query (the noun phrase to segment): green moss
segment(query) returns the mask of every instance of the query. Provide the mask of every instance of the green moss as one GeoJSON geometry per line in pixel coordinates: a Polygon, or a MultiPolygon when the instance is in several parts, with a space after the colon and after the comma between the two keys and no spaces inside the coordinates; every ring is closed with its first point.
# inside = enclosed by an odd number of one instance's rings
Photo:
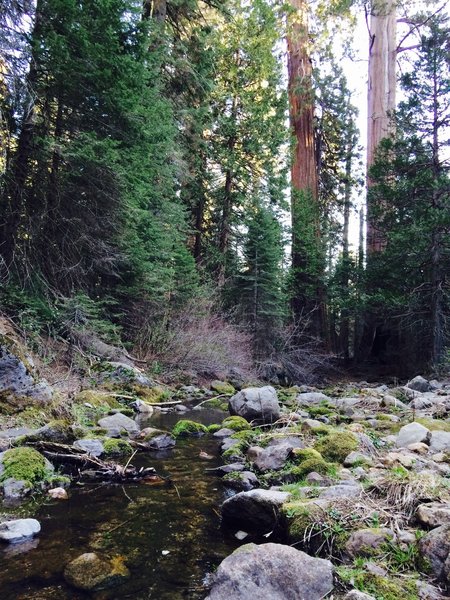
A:
{"type": "Polygon", "coordinates": [[[4,470],[0,477],[0,483],[9,478],[13,478],[17,480],[23,480],[33,485],[39,482],[44,481],[53,474],[47,469],[45,458],[38,452],[32,448],[26,447],[21,447],[12,449],[6,451],[3,457],[3,464],[4,470]]]}
{"type": "Polygon", "coordinates": [[[236,439],[246,443],[249,444],[254,440],[257,434],[253,431],[251,430],[247,430],[245,431],[238,431],[231,435],[231,439],[236,439]]]}
{"type": "Polygon", "coordinates": [[[400,578],[391,576],[385,577],[373,574],[358,568],[344,567],[337,567],[336,571],[340,579],[344,582],[352,585],[361,591],[372,595],[378,600],[415,600],[419,599],[415,578],[408,578],[404,577],[400,578]]]}
{"type": "Polygon", "coordinates": [[[358,448],[358,440],[351,432],[336,432],[327,435],[315,443],[314,448],[321,453],[324,458],[332,462],[342,463],[348,454],[358,448]]]}
{"type": "Polygon", "coordinates": [[[201,435],[207,433],[208,431],[207,427],[202,424],[189,420],[181,420],[177,422],[172,431],[172,434],[176,437],[194,435],[201,435]]]}
{"type": "Polygon", "coordinates": [[[321,405],[314,406],[310,406],[307,410],[311,417],[329,415],[331,414],[335,411],[331,409],[325,404],[319,404],[321,405]]]}
{"type": "Polygon", "coordinates": [[[224,419],[222,423],[222,427],[234,430],[236,432],[245,430],[249,430],[251,427],[250,423],[244,418],[239,416],[231,416],[224,419]]]}
{"type": "Polygon", "coordinates": [[[294,449],[292,452],[292,459],[295,464],[300,464],[305,461],[310,459],[323,460],[322,455],[316,450],[312,448],[307,448],[303,449],[294,449]]]}
{"type": "Polygon", "coordinates": [[[218,424],[212,424],[208,426],[207,427],[208,433],[214,433],[222,429],[222,425],[218,424]]]}
{"type": "Polygon", "coordinates": [[[108,392],[96,390],[84,390],[76,395],[74,399],[74,404],[83,404],[87,403],[95,407],[99,407],[120,408],[121,406],[117,399],[108,392]]]}
{"type": "Polygon", "coordinates": [[[231,395],[235,393],[235,389],[230,383],[217,380],[216,380],[210,383],[210,385],[211,389],[219,394],[227,394],[231,395]]]}
{"type": "Polygon", "coordinates": [[[436,419],[418,418],[414,420],[427,428],[431,431],[441,431],[450,432],[450,422],[436,419]]]}
{"type": "Polygon", "coordinates": [[[108,456],[128,455],[133,453],[133,450],[129,442],[125,440],[112,438],[109,438],[103,441],[104,453],[107,457],[108,456]]]}

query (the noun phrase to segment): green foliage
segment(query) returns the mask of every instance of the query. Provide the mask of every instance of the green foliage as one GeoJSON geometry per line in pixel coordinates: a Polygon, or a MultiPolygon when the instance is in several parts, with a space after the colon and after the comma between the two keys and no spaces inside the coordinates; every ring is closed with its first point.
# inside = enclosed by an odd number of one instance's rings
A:
{"type": "Polygon", "coordinates": [[[372,595],[379,600],[397,600],[401,598],[405,600],[418,600],[419,598],[415,578],[407,578],[385,577],[370,573],[361,568],[357,568],[342,566],[337,568],[337,573],[341,580],[352,585],[361,591],[372,595]]]}

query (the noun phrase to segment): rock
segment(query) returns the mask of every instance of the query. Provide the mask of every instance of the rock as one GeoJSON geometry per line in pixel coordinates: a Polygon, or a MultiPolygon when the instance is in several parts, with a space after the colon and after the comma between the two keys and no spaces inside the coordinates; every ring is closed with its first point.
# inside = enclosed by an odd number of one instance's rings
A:
{"type": "Polygon", "coordinates": [[[244,465],[241,463],[230,463],[232,464],[228,464],[220,466],[216,469],[216,473],[220,476],[222,476],[232,472],[239,472],[244,470],[244,465]]]}
{"type": "Polygon", "coordinates": [[[314,419],[306,418],[302,423],[302,431],[307,432],[324,429],[324,424],[318,420],[314,419]]]}
{"type": "Polygon", "coordinates": [[[362,464],[368,465],[372,465],[372,458],[362,453],[357,451],[352,451],[344,460],[343,465],[346,467],[353,467],[358,466],[362,464]]]}
{"type": "Polygon", "coordinates": [[[281,469],[294,448],[304,448],[305,444],[297,437],[290,436],[290,437],[272,440],[266,448],[261,448],[257,446],[250,447],[247,453],[248,460],[254,464],[258,470],[262,471],[275,470],[281,469]]]}
{"type": "Polygon", "coordinates": [[[450,525],[443,525],[432,530],[425,535],[419,542],[419,548],[422,555],[428,562],[434,575],[437,579],[449,582],[449,569],[450,535],[450,525]]]}
{"type": "Polygon", "coordinates": [[[56,487],[58,488],[53,488],[49,490],[48,490],[47,494],[53,499],[66,500],[68,500],[68,494],[67,492],[64,488],[60,487],[56,487]]]}
{"type": "Polygon", "coordinates": [[[416,520],[423,525],[432,528],[438,527],[444,525],[450,525],[450,503],[430,502],[432,503],[423,504],[419,505],[416,512],[416,520]]]}
{"type": "Polygon", "coordinates": [[[241,492],[226,500],[222,505],[221,511],[223,524],[232,526],[236,526],[240,529],[256,531],[263,533],[273,530],[278,521],[279,511],[284,502],[288,500],[291,495],[287,492],[274,491],[259,489],[255,489],[247,492],[241,492]]]}
{"type": "Polygon", "coordinates": [[[358,590],[353,590],[349,592],[343,597],[343,600],[376,600],[374,596],[365,593],[358,590]]]}
{"type": "Polygon", "coordinates": [[[249,421],[254,420],[260,420],[264,422],[272,422],[277,420],[280,415],[280,407],[277,396],[276,390],[270,386],[258,388],[248,388],[244,389],[232,396],[229,402],[229,410],[231,415],[236,415],[241,416],[249,421]]]}
{"type": "Polygon", "coordinates": [[[425,443],[429,442],[431,436],[431,432],[425,427],[419,423],[413,422],[406,425],[401,428],[399,432],[397,437],[396,446],[400,448],[405,448],[409,445],[415,443],[425,443]]]}
{"type": "Polygon", "coordinates": [[[417,442],[408,445],[407,448],[409,451],[414,452],[418,454],[423,455],[427,454],[429,450],[429,446],[426,444],[422,442],[417,442]]]}
{"type": "Polygon", "coordinates": [[[154,437],[145,442],[145,444],[149,450],[156,450],[154,451],[165,450],[174,447],[176,444],[176,440],[171,434],[167,433],[162,433],[154,437]]]}
{"type": "Polygon", "coordinates": [[[229,383],[223,381],[217,380],[215,380],[211,382],[210,386],[211,390],[212,390],[218,394],[222,395],[223,394],[234,394],[236,390],[235,390],[234,386],[229,383]]]}
{"type": "Polygon", "coordinates": [[[101,372],[99,378],[102,383],[106,381],[108,382],[117,383],[134,384],[146,387],[154,387],[154,382],[147,377],[140,369],[132,365],[121,362],[106,362],[101,364],[106,367],[106,370],[101,372]]]}
{"type": "Polygon", "coordinates": [[[301,393],[297,395],[296,400],[297,404],[300,406],[306,405],[307,406],[319,404],[322,402],[327,402],[331,400],[328,396],[320,392],[304,392],[306,393],[301,393]]]}
{"type": "Polygon", "coordinates": [[[439,589],[432,585],[427,582],[422,581],[418,580],[417,583],[417,588],[419,600],[444,600],[449,596],[444,596],[439,589]]]}
{"type": "Polygon", "coordinates": [[[99,420],[98,424],[101,428],[105,429],[110,437],[119,437],[123,433],[130,435],[136,435],[139,431],[137,424],[130,418],[122,414],[116,414],[114,415],[105,417],[99,420]]]}
{"type": "Polygon", "coordinates": [[[412,390],[420,392],[430,392],[433,388],[430,383],[426,379],[419,375],[414,378],[407,383],[406,387],[412,390]]]}
{"type": "Polygon", "coordinates": [[[413,454],[409,454],[405,452],[390,452],[380,459],[380,462],[387,467],[390,467],[399,464],[408,469],[412,468],[417,460],[418,460],[418,456],[413,454]]]}
{"type": "Polygon", "coordinates": [[[13,406],[15,398],[31,398],[41,404],[46,404],[51,401],[53,394],[52,389],[45,380],[37,381],[32,373],[31,365],[27,365],[18,356],[1,344],[0,349],[0,392],[6,400],[10,400],[13,406]]]}
{"type": "Polygon", "coordinates": [[[306,475],[305,480],[307,483],[319,485],[322,484],[323,486],[326,481],[327,483],[327,478],[322,475],[318,473],[313,471],[306,475]]]}
{"type": "Polygon", "coordinates": [[[17,480],[11,477],[6,479],[2,484],[3,488],[3,496],[6,501],[14,501],[19,500],[25,497],[31,490],[30,483],[23,480],[17,480]]]}
{"type": "Polygon", "coordinates": [[[221,428],[221,429],[214,433],[213,436],[219,438],[224,438],[229,437],[235,433],[235,431],[231,429],[227,428],[221,428]]]}
{"type": "Polygon", "coordinates": [[[89,591],[98,591],[118,585],[130,577],[130,572],[124,564],[121,557],[111,559],[103,558],[94,553],[85,553],[69,563],[65,568],[64,573],[64,578],[69,584],[78,589],[89,591]]]}
{"type": "Polygon", "coordinates": [[[19,543],[29,539],[41,531],[40,523],[35,519],[28,518],[26,519],[20,519],[4,522],[0,524],[0,540],[11,543],[19,543]]]}
{"type": "Polygon", "coordinates": [[[254,473],[250,471],[235,471],[230,474],[224,476],[224,480],[227,486],[235,490],[239,491],[248,491],[256,488],[260,485],[258,479],[254,473]]]}
{"type": "Polygon", "coordinates": [[[149,404],[140,399],[138,399],[133,402],[130,406],[135,409],[137,413],[149,415],[153,413],[154,412],[154,408],[149,404]]]}
{"type": "Polygon", "coordinates": [[[352,558],[359,556],[372,556],[376,554],[381,545],[395,536],[392,530],[385,528],[381,528],[379,529],[361,529],[352,533],[345,546],[347,554],[352,558]]]}
{"type": "Polygon", "coordinates": [[[104,451],[104,447],[102,441],[99,439],[81,439],[74,442],[73,447],[93,456],[98,457],[102,455],[104,451]]]}
{"type": "Polygon", "coordinates": [[[320,600],[333,590],[333,567],[330,561],[318,558],[314,558],[303,552],[289,546],[269,543],[260,545],[248,544],[239,548],[223,561],[218,568],[214,576],[212,589],[206,600],[247,600],[251,598],[255,600],[320,600]]]}
{"type": "Polygon", "coordinates": [[[347,485],[341,484],[331,486],[327,488],[319,494],[319,499],[329,499],[352,498],[358,498],[362,492],[362,488],[360,484],[356,484],[352,482],[352,485],[347,485]]]}
{"type": "Polygon", "coordinates": [[[430,448],[430,453],[437,453],[450,450],[450,432],[442,431],[431,431],[430,448]]]}

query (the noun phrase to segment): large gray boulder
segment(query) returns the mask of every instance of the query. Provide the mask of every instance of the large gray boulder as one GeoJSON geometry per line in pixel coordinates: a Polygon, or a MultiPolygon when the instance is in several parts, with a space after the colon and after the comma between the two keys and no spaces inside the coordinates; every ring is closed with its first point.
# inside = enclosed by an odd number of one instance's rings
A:
{"type": "Polygon", "coordinates": [[[99,420],[98,424],[101,428],[105,429],[110,437],[118,437],[124,433],[130,435],[135,435],[140,431],[135,421],[123,414],[118,413],[113,415],[105,417],[99,420]]]}
{"type": "Polygon", "coordinates": [[[85,553],[72,561],[65,567],[64,574],[64,578],[69,584],[78,589],[89,591],[96,591],[106,589],[120,584],[130,576],[130,572],[121,560],[110,560],[93,553],[85,553]]]}
{"type": "Polygon", "coordinates": [[[213,585],[207,600],[320,600],[333,590],[333,567],[330,561],[318,558],[314,558],[301,551],[289,546],[278,544],[269,543],[260,545],[248,544],[238,549],[221,563],[214,576],[213,585]]]}
{"type": "Polygon", "coordinates": [[[450,525],[450,503],[431,502],[429,503],[419,505],[416,512],[416,520],[420,523],[430,528],[438,527],[444,525],[450,525]]]}
{"type": "Polygon", "coordinates": [[[450,574],[450,560],[449,556],[450,550],[450,525],[444,525],[430,531],[419,541],[419,548],[422,555],[428,562],[435,577],[439,580],[450,582],[449,576],[450,574]]]}
{"type": "Polygon", "coordinates": [[[239,392],[230,398],[229,405],[229,410],[231,415],[237,415],[243,417],[249,421],[256,420],[270,423],[277,420],[280,415],[280,407],[276,391],[272,386],[265,386],[260,388],[253,387],[244,389],[239,392]]]}
{"type": "Polygon", "coordinates": [[[286,492],[258,489],[254,489],[249,491],[239,493],[223,502],[221,510],[223,524],[231,526],[236,526],[241,529],[264,533],[271,531],[276,527],[279,517],[279,511],[283,504],[289,500],[290,493],[286,492]]]}
{"type": "Polygon", "coordinates": [[[41,527],[39,522],[35,519],[28,518],[26,519],[20,519],[8,521],[0,524],[0,540],[10,543],[19,543],[28,540],[38,533],[40,532],[41,527]]]}
{"type": "Polygon", "coordinates": [[[307,406],[319,404],[323,402],[330,401],[330,398],[324,394],[320,392],[306,392],[297,394],[296,401],[299,406],[307,406]]]}
{"type": "Polygon", "coordinates": [[[422,442],[427,443],[429,442],[431,436],[431,432],[425,427],[419,423],[414,422],[406,425],[401,428],[398,434],[396,442],[396,447],[402,447],[406,448],[410,444],[422,442]]]}
{"type": "Polygon", "coordinates": [[[429,381],[419,375],[410,380],[406,385],[406,387],[415,391],[422,392],[427,392],[432,391],[433,387],[429,382],[429,381]]]}
{"type": "Polygon", "coordinates": [[[82,439],[74,441],[73,447],[86,453],[92,455],[90,456],[98,457],[102,455],[104,451],[104,447],[102,441],[99,439],[93,438],[95,439],[82,439]]]}
{"type": "Polygon", "coordinates": [[[51,401],[53,392],[47,382],[43,380],[39,381],[35,378],[31,367],[27,365],[17,356],[4,346],[0,346],[0,392],[4,398],[13,403],[15,399],[31,398],[39,403],[45,404],[51,401]]]}
{"type": "Polygon", "coordinates": [[[434,454],[436,453],[448,451],[450,450],[450,432],[442,431],[432,431],[431,434],[430,443],[429,441],[430,447],[430,452],[434,454]]]}

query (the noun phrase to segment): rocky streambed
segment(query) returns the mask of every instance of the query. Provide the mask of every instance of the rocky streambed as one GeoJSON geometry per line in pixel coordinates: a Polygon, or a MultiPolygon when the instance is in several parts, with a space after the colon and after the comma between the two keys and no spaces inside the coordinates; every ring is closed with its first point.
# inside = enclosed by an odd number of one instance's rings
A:
{"type": "Polygon", "coordinates": [[[21,500],[21,512],[28,517],[26,499],[40,488],[46,490],[54,483],[68,488],[68,500],[48,498],[34,515],[41,527],[20,544],[2,543],[0,583],[4,598],[184,598],[217,600],[258,598],[318,600],[325,597],[368,600],[438,600],[447,596],[450,572],[450,384],[415,378],[407,386],[393,387],[351,383],[326,389],[253,387],[237,391],[225,386],[212,392],[189,387],[181,391],[185,400],[150,407],[134,402],[134,410],[141,411],[137,419],[126,415],[117,407],[87,422],[86,409],[95,409],[92,396],[82,397],[83,432],[50,423],[34,432],[2,433],[7,449],[0,456],[4,502],[21,500]],[[46,462],[52,455],[37,443],[57,440],[61,444],[127,465],[131,461],[136,469],[153,467],[160,477],[112,484],[71,473],[72,485],[60,478],[62,468],[46,462]],[[41,475],[23,480],[4,476],[12,451],[25,449],[42,452],[41,475]],[[220,403],[229,413],[211,408],[220,403]]]}

